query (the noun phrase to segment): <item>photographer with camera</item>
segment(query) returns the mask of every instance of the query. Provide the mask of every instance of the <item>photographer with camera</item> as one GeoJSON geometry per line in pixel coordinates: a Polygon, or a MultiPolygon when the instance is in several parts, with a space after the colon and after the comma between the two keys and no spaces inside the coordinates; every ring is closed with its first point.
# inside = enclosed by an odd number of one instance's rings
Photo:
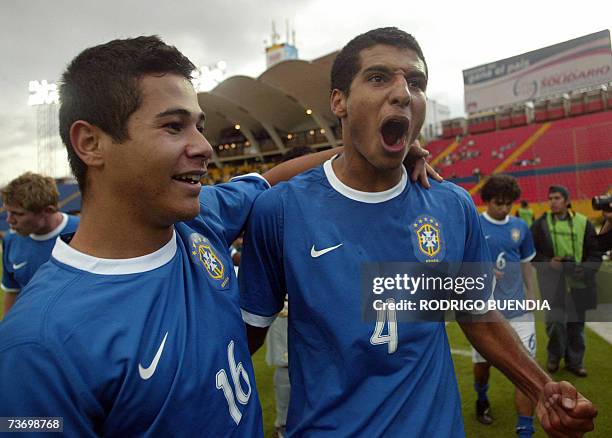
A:
{"type": "Polygon", "coordinates": [[[580,377],[586,377],[587,373],[583,361],[585,350],[584,325],[586,310],[596,307],[596,292],[595,275],[601,263],[601,255],[597,248],[595,229],[589,220],[582,214],[571,211],[569,192],[565,186],[550,186],[548,194],[550,210],[534,222],[531,228],[536,249],[536,256],[533,260],[537,270],[542,299],[547,300],[551,308],[546,314],[546,329],[549,339],[547,347],[548,356],[547,370],[552,373],[558,371],[560,359],[564,359],[567,370],[580,377]]]}
{"type": "Polygon", "coordinates": [[[612,250],[612,185],[605,195],[596,196],[592,198],[592,206],[594,210],[601,210],[603,215],[603,223],[598,236],[596,238],[599,250],[605,252],[612,250]]]}

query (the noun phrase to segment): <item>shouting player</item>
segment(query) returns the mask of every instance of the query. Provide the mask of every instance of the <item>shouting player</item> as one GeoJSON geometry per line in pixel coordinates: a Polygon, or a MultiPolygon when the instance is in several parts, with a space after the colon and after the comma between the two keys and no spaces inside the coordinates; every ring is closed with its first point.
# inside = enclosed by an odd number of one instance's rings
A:
{"type": "MultiPolygon", "coordinates": [[[[464,436],[458,390],[444,325],[439,322],[408,323],[395,320],[390,313],[371,323],[361,318],[360,271],[363,263],[392,261],[434,263],[482,262],[491,259],[474,204],[466,191],[452,184],[432,182],[430,191],[408,181],[402,162],[425,120],[428,71],[421,48],[412,36],[392,27],[363,33],[347,44],[336,57],[332,69],[331,110],[341,120],[344,154],[262,194],[254,204],[245,238],[240,270],[241,304],[252,353],[262,344],[268,327],[282,307],[286,292],[290,303],[288,331],[291,395],[287,425],[288,436],[464,436]]],[[[502,370],[534,401],[538,401],[538,414],[547,431],[591,430],[596,409],[568,383],[554,383],[524,350],[501,315],[493,311],[471,322],[462,322],[462,330],[485,357],[502,370]]]]}
{"type": "Polygon", "coordinates": [[[241,231],[256,197],[273,183],[319,163],[332,153],[324,152],[283,163],[263,175],[251,174],[217,186],[200,186],[213,150],[203,135],[205,119],[190,79],[195,66],[177,50],[154,36],[117,40],[82,51],[68,66],[60,87],[60,132],[83,195],[82,219],[77,233],[56,243],[49,263],[39,270],[0,328],[0,412],[2,416],[62,417],[64,432],[71,436],[262,436],[262,418],[239,303],[239,294],[228,248],[241,231]]]}

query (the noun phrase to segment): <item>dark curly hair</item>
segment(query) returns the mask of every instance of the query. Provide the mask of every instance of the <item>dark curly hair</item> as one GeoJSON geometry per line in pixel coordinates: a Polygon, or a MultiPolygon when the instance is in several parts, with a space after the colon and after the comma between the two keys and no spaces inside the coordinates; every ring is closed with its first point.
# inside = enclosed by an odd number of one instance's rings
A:
{"type": "Polygon", "coordinates": [[[507,201],[514,202],[519,199],[521,192],[517,179],[512,176],[504,174],[494,174],[487,180],[481,189],[480,194],[481,198],[484,202],[488,202],[495,198],[507,201]]]}

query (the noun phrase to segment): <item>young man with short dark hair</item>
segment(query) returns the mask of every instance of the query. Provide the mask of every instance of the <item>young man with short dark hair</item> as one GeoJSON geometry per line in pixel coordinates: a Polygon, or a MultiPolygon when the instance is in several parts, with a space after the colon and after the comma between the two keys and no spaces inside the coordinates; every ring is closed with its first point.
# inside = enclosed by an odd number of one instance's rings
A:
{"type": "Polygon", "coordinates": [[[546,313],[546,330],[549,338],[547,346],[547,368],[550,373],[557,372],[561,359],[565,361],[566,369],[579,377],[587,377],[587,371],[584,365],[585,345],[584,330],[586,310],[596,307],[596,289],[595,276],[601,263],[601,253],[598,248],[595,229],[587,217],[571,210],[569,190],[565,186],[555,185],[549,187],[548,197],[550,209],[534,222],[531,228],[537,252],[535,259],[541,295],[550,302],[551,310],[546,313]]]}
{"type": "Polygon", "coordinates": [[[261,176],[253,173],[216,186],[200,186],[213,150],[203,134],[205,118],[190,80],[194,66],[181,52],[154,36],[112,41],[83,51],[68,65],[60,87],[60,131],[83,196],[81,223],[75,235],[58,240],[49,263],[40,269],[0,328],[0,412],[5,416],[62,417],[64,433],[71,436],[262,436],[262,420],[252,365],[239,308],[239,293],[228,247],[242,230],[255,198],[272,184],[288,178],[323,161],[330,151],[303,157],[275,167],[261,176]]]}
{"type": "MultiPolygon", "coordinates": [[[[433,183],[429,192],[409,182],[402,163],[424,122],[428,70],[421,50],[413,37],[393,27],[363,33],[347,44],[337,56],[332,69],[331,109],[342,122],[344,149],[342,155],[262,194],[255,202],[245,237],[240,273],[241,305],[252,353],[262,344],[267,328],[282,308],[284,296],[288,292],[291,396],[287,426],[287,436],[406,436],[464,436],[460,400],[443,322],[408,323],[398,321],[385,310],[376,321],[364,321],[361,316],[360,271],[363,263],[390,261],[457,264],[487,262],[490,258],[474,204],[465,190],[449,183],[433,183]]],[[[567,383],[554,383],[524,351],[501,316],[495,312],[487,312],[486,319],[499,322],[493,325],[480,321],[460,324],[470,340],[492,363],[502,369],[538,406],[538,415],[547,431],[591,430],[596,409],[567,383]],[[558,400],[565,394],[565,408],[558,400]]],[[[461,275],[462,271],[454,270],[449,275],[461,275]]]]}
{"type": "MultiPolygon", "coordinates": [[[[535,299],[535,284],[532,267],[530,261],[536,254],[530,230],[523,220],[509,215],[513,204],[520,197],[521,191],[517,179],[509,175],[497,174],[491,176],[482,187],[480,194],[486,206],[486,211],[480,215],[484,235],[495,263],[495,273],[497,281],[494,299],[508,303],[535,299]]],[[[493,423],[487,394],[490,368],[491,364],[472,347],[474,378],[474,387],[477,393],[476,412],[478,421],[486,425],[493,423]]],[[[509,305],[501,311],[531,357],[535,359],[536,349],[536,341],[535,324],[533,314],[522,310],[518,307],[509,305]]],[[[533,436],[534,430],[533,423],[534,403],[516,387],[515,392],[515,404],[518,415],[516,431],[520,438],[533,436]]]]}
{"type": "Polygon", "coordinates": [[[2,243],[3,247],[3,263],[2,288],[4,292],[4,316],[9,311],[15,302],[21,290],[27,285],[41,265],[45,263],[49,258],[57,236],[61,233],[72,233],[77,229],[79,218],[59,212],[59,194],[53,178],[27,172],[9,182],[1,191],[4,207],[7,212],[7,222],[10,227],[10,232],[5,235],[2,243]]]}
{"type": "Polygon", "coordinates": [[[238,289],[228,249],[243,227],[254,199],[273,182],[297,173],[299,166],[277,167],[264,176],[250,174],[216,186],[200,186],[213,150],[203,135],[205,118],[190,80],[194,65],[176,49],[153,36],[114,41],[82,51],[69,65],[60,84],[60,132],[83,196],[81,225],[75,235],[57,242],[49,263],[39,271],[0,328],[0,412],[6,416],[61,416],[65,433],[74,436],[112,435],[123,436],[262,435],[262,420],[252,366],[238,306],[238,289]]]}

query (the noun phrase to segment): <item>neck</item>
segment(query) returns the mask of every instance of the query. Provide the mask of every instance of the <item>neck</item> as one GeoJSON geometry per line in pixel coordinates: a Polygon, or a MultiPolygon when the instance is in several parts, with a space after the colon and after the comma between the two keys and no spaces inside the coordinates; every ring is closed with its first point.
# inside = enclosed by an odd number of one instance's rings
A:
{"type": "Polygon", "coordinates": [[[114,205],[112,209],[104,207],[112,204],[87,199],[83,199],[83,209],[78,229],[70,243],[70,246],[81,252],[99,258],[118,259],[139,257],[156,251],[168,242],[172,236],[173,226],[155,226],[146,221],[146,215],[134,208],[124,206],[114,205]]]}
{"type": "Polygon", "coordinates": [[[353,189],[365,192],[379,192],[388,190],[400,183],[402,176],[402,163],[399,167],[392,169],[379,169],[375,167],[360,154],[352,148],[345,147],[344,151],[341,156],[334,160],[332,164],[334,172],[340,181],[353,189]]]}
{"type": "Polygon", "coordinates": [[[558,220],[564,220],[567,216],[567,211],[563,211],[561,212],[553,213],[553,216],[558,220]]]}
{"type": "Polygon", "coordinates": [[[63,216],[61,212],[56,212],[50,215],[46,219],[42,228],[35,233],[35,234],[39,235],[43,235],[49,233],[59,226],[63,220],[63,216]]]}

